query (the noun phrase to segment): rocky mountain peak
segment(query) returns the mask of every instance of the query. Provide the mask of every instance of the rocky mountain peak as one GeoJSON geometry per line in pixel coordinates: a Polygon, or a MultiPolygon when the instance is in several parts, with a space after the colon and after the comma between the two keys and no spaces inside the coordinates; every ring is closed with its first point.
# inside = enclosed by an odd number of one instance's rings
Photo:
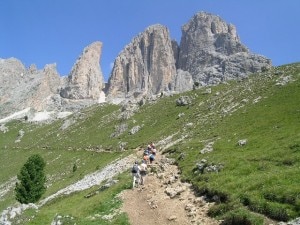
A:
{"type": "Polygon", "coordinates": [[[235,26],[231,24],[227,24],[224,20],[222,20],[219,16],[204,12],[200,12],[196,14],[195,14],[188,23],[182,26],[182,31],[185,32],[198,32],[198,39],[202,36],[211,36],[221,34],[229,34],[231,38],[237,41],[239,41],[239,37],[237,35],[235,26]]]}
{"type": "Polygon", "coordinates": [[[176,73],[175,62],[169,30],[165,26],[158,24],[150,26],[132,40],[116,58],[109,82],[108,86],[108,98],[123,98],[129,96],[137,96],[147,94],[156,94],[165,90],[169,90],[172,81],[176,73]]]}
{"type": "Polygon", "coordinates": [[[53,93],[56,92],[57,92],[57,90],[60,85],[60,76],[57,70],[55,62],[54,64],[49,64],[45,65],[44,69],[43,70],[44,75],[45,73],[44,80],[46,81],[44,81],[48,87],[53,93]]]}
{"type": "Polygon", "coordinates": [[[220,83],[226,80],[247,76],[248,73],[257,72],[261,71],[262,68],[267,68],[271,66],[271,61],[261,56],[250,53],[246,46],[241,43],[234,25],[228,24],[218,16],[203,12],[195,14],[189,22],[182,26],[182,36],[179,49],[178,65],[178,69],[189,72],[192,76],[194,81],[196,81],[203,85],[220,83]]]}
{"type": "Polygon", "coordinates": [[[104,80],[102,72],[100,66],[100,61],[102,50],[102,42],[94,42],[85,48],[82,53],[77,60],[72,69],[68,77],[66,86],[61,90],[60,95],[65,98],[72,99],[89,99],[98,100],[101,94],[102,90],[104,86],[104,80]]]}

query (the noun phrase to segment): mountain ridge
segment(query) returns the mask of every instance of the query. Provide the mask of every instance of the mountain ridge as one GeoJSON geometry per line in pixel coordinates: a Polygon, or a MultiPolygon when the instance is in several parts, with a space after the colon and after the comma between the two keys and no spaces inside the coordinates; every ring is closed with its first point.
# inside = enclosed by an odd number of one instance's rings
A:
{"type": "Polygon", "coordinates": [[[84,49],[73,66],[68,77],[60,77],[54,64],[45,66],[44,70],[37,70],[33,64],[27,69],[18,59],[1,59],[0,68],[0,97],[0,102],[3,106],[0,111],[1,119],[30,106],[31,110],[27,117],[31,120],[36,112],[48,111],[61,112],[75,112],[85,107],[106,101],[116,103],[135,99],[139,100],[163,94],[179,93],[203,86],[214,85],[233,79],[242,79],[255,72],[270,69],[272,65],[270,60],[262,56],[252,53],[240,42],[236,29],[233,24],[228,24],[218,16],[204,12],[198,12],[182,28],[182,35],[180,44],[171,39],[168,28],[159,24],[151,25],[132,39],[124,48],[116,58],[108,83],[105,86],[100,64],[102,49],[102,43],[98,41],[91,44],[84,49]],[[9,92],[10,98],[6,97],[9,92]]]}

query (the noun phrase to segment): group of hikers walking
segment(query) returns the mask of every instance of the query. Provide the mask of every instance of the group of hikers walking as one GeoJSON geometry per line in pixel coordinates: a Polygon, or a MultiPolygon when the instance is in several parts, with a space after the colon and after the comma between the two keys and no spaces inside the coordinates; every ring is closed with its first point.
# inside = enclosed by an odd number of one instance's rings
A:
{"type": "Polygon", "coordinates": [[[143,156],[140,164],[139,161],[135,161],[135,162],[132,168],[133,184],[133,189],[135,186],[144,185],[146,175],[147,175],[148,170],[148,166],[150,166],[153,162],[155,159],[157,151],[155,146],[153,142],[151,142],[144,151],[143,154],[143,156]]]}

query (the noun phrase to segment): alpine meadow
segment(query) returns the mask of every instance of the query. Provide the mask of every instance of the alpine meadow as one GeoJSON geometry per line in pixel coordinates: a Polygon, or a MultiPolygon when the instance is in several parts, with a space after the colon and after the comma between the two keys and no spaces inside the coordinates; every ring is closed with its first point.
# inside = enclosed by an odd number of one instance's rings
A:
{"type": "MultiPolygon", "coordinates": [[[[300,157],[300,110],[299,106],[300,92],[300,63],[271,68],[263,72],[253,74],[244,79],[229,81],[215,86],[199,88],[187,92],[167,96],[161,95],[156,100],[148,99],[142,103],[131,103],[123,106],[104,103],[86,108],[65,118],[48,124],[30,123],[23,118],[1,125],[4,131],[0,133],[0,162],[2,171],[0,175],[1,211],[5,212],[6,208],[16,204],[14,189],[16,177],[22,166],[31,155],[38,154],[46,161],[45,171],[47,178],[46,184],[47,188],[41,199],[45,199],[90,174],[101,170],[110,163],[135,153],[136,149],[144,147],[150,141],[155,142],[160,153],[174,159],[181,172],[181,179],[190,183],[198,196],[206,196],[207,200],[215,202],[208,212],[210,216],[227,224],[264,224],[268,218],[277,221],[290,221],[300,216],[300,198],[299,179],[300,157]],[[187,104],[178,104],[180,99],[188,99],[187,104]],[[132,128],[140,126],[137,132],[132,132],[132,128]],[[20,129],[24,134],[20,139],[20,129]]],[[[118,211],[122,203],[118,195],[123,190],[130,189],[132,185],[129,168],[110,179],[118,180],[108,188],[101,188],[108,180],[80,191],[76,191],[69,194],[59,195],[36,208],[30,207],[11,219],[12,224],[51,224],[54,218],[59,216],[63,224],[130,224],[126,213],[118,211]],[[114,216],[108,220],[103,216],[114,212],[114,216]],[[92,193],[98,193],[88,198],[92,193]]]]}

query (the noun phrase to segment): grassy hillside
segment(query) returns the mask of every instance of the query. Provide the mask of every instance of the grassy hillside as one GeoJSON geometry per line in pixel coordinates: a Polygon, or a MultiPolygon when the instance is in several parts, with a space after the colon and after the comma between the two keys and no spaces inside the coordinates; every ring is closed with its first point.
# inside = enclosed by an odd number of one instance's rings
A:
{"type": "MultiPolygon", "coordinates": [[[[0,160],[1,166],[0,189],[6,184],[13,183],[16,175],[29,156],[35,153],[41,154],[47,163],[46,170],[48,188],[45,197],[80,179],[86,174],[100,169],[113,160],[132,153],[135,148],[144,146],[151,141],[159,144],[158,149],[169,143],[176,143],[163,151],[176,159],[184,179],[191,182],[199,194],[204,194],[219,203],[209,212],[213,216],[231,221],[235,218],[246,218],[254,224],[260,224],[257,212],[276,220],[286,221],[300,216],[300,191],[299,187],[300,149],[300,110],[299,106],[300,92],[300,64],[285,65],[260,74],[255,74],[244,80],[232,81],[210,88],[204,88],[147,102],[134,111],[127,110],[118,106],[105,104],[88,108],[81,112],[48,125],[39,125],[16,121],[6,124],[10,131],[0,134],[0,160]],[[188,96],[192,103],[186,106],[176,106],[176,100],[181,96],[188,96]],[[15,142],[21,129],[25,132],[20,142],[15,142]],[[142,127],[134,135],[129,132],[135,126],[142,127]],[[238,140],[246,140],[244,145],[238,145],[238,140]],[[120,146],[123,142],[126,151],[120,151],[120,146]],[[131,117],[127,116],[126,112],[133,113],[131,117]],[[77,170],[73,171],[73,165],[77,165],[77,170]],[[209,148],[208,152],[202,151],[209,148]]],[[[49,224],[57,214],[66,216],[65,223],[87,224],[95,224],[99,217],[119,207],[120,203],[116,196],[122,189],[130,187],[130,180],[127,173],[119,178],[119,183],[88,200],[83,197],[99,187],[56,200],[42,207],[39,212],[28,210],[20,219],[22,224],[49,224]]],[[[1,211],[15,202],[13,188],[1,198],[0,205],[1,211]]],[[[121,214],[115,218],[114,224],[128,224],[126,215],[121,214]]],[[[100,224],[106,224],[105,219],[100,224]]]]}

